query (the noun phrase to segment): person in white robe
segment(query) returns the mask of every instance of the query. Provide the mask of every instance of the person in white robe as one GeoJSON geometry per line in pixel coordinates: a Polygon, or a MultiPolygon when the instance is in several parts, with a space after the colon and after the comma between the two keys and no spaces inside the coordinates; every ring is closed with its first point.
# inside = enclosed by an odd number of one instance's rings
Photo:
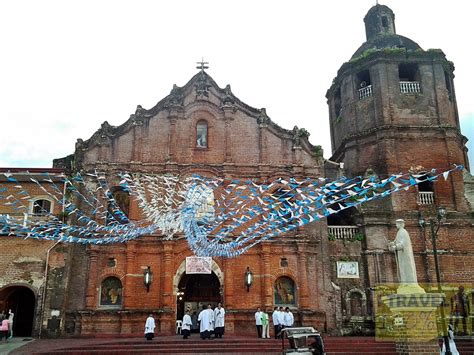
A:
{"type": "Polygon", "coordinates": [[[225,309],[223,308],[221,303],[219,302],[217,307],[214,310],[214,323],[215,329],[214,327],[215,338],[222,338],[223,334],[224,334],[225,322],[225,309]]]}
{"type": "Polygon", "coordinates": [[[274,307],[274,310],[272,314],[272,320],[274,327],[274,336],[276,340],[279,336],[280,330],[279,313],[278,308],[279,307],[274,307]]]}
{"type": "Polygon", "coordinates": [[[284,324],[285,328],[292,327],[294,322],[294,317],[292,313],[289,308],[290,307],[286,307],[284,314],[284,324]]]}
{"type": "MultiPolygon", "coordinates": [[[[449,347],[452,355],[459,355],[459,351],[457,349],[456,345],[454,341],[454,336],[453,327],[450,323],[448,327],[448,331],[449,347]]],[[[446,347],[444,341],[443,339],[443,341],[442,348],[440,353],[441,355],[445,355],[446,353],[446,347]]]]}
{"type": "Polygon", "coordinates": [[[210,333],[213,329],[213,314],[212,310],[209,304],[207,310],[205,305],[203,308],[198,317],[198,321],[200,322],[200,333],[201,339],[210,339],[210,333]]]}
{"type": "Polygon", "coordinates": [[[283,307],[280,306],[278,312],[279,328],[281,336],[284,336],[281,333],[281,332],[285,327],[285,313],[283,307]]]}
{"type": "Polygon", "coordinates": [[[146,320],[144,334],[145,332],[145,338],[148,340],[152,340],[154,336],[155,322],[155,321],[152,314],[150,314],[146,320]]]}
{"type": "Polygon", "coordinates": [[[186,313],[183,317],[181,330],[183,335],[183,339],[187,339],[190,336],[192,324],[192,320],[190,314],[190,310],[188,309],[187,308],[186,313]]]}

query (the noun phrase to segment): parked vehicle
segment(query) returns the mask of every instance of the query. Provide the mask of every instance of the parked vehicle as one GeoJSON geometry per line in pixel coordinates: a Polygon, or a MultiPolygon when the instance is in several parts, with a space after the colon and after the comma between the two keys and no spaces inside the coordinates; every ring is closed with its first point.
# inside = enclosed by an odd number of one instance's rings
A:
{"type": "Polygon", "coordinates": [[[323,339],[320,333],[314,327],[295,327],[293,328],[287,328],[282,330],[282,354],[287,355],[325,355],[323,339]],[[286,343],[285,339],[289,340],[286,343]],[[285,346],[289,344],[288,348],[285,346]]]}

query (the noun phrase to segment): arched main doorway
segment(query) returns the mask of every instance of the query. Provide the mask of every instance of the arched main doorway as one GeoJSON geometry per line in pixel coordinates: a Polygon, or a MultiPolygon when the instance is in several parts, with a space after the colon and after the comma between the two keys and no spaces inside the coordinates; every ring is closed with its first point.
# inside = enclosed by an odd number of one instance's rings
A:
{"type": "Polygon", "coordinates": [[[28,337],[32,335],[35,308],[36,304],[36,298],[34,292],[29,288],[25,286],[10,286],[0,290],[0,306],[7,313],[10,308],[14,314],[13,333],[14,336],[19,336],[28,337]]]}
{"type": "Polygon", "coordinates": [[[177,318],[178,320],[182,319],[186,309],[191,309],[191,314],[195,311],[198,315],[203,305],[211,304],[211,305],[216,306],[218,302],[222,302],[221,295],[221,287],[219,279],[213,271],[211,274],[183,274],[178,285],[177,302],[177,318]]]}

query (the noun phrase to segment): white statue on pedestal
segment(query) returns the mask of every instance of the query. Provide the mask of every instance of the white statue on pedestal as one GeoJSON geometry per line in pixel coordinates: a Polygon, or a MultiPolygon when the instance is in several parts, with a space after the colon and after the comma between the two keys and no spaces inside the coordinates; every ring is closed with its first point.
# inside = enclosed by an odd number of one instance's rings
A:
{"type": "Polygon", "coordinates": [[[426,293],[418,284],[417,281],[416,268],[410,237],[404,226],[405,226],[404,219],[397,219],[396,224],[398,231],[395,240],[387,244],[390,251],[394,251],[396,256],[398,276],[400,285],[397,290],[397,293],[426,293]]]}

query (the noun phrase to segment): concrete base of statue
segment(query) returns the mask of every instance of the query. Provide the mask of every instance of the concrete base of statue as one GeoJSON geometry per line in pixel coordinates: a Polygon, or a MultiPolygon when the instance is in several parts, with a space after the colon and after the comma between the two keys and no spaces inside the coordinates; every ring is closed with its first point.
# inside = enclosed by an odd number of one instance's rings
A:
{"type": "Polygon", "coordinates": [[[411,294],[424,294],[426,293],[424,289],[417,284],[419,283],[407,283],[403,284],[400,284],[397,289],[397,294],[404,294],[402,295],[411,294]]]}
{"type": "MultiPolygon", "coordinates": [[[[444,294],[419,292],[411,293],[406,293],[409,288],[403,287],[403,292],[382,297],[384,304],[388,306],[392,314],[394,320],[393,325],[393,334],[398,354],[434,354],[439,355],[440,351],[438,341],[437,318],[437,309],[444,299],[444,294]]],[[[415,291],[420,291],[415,287],[415,291]]]]}

